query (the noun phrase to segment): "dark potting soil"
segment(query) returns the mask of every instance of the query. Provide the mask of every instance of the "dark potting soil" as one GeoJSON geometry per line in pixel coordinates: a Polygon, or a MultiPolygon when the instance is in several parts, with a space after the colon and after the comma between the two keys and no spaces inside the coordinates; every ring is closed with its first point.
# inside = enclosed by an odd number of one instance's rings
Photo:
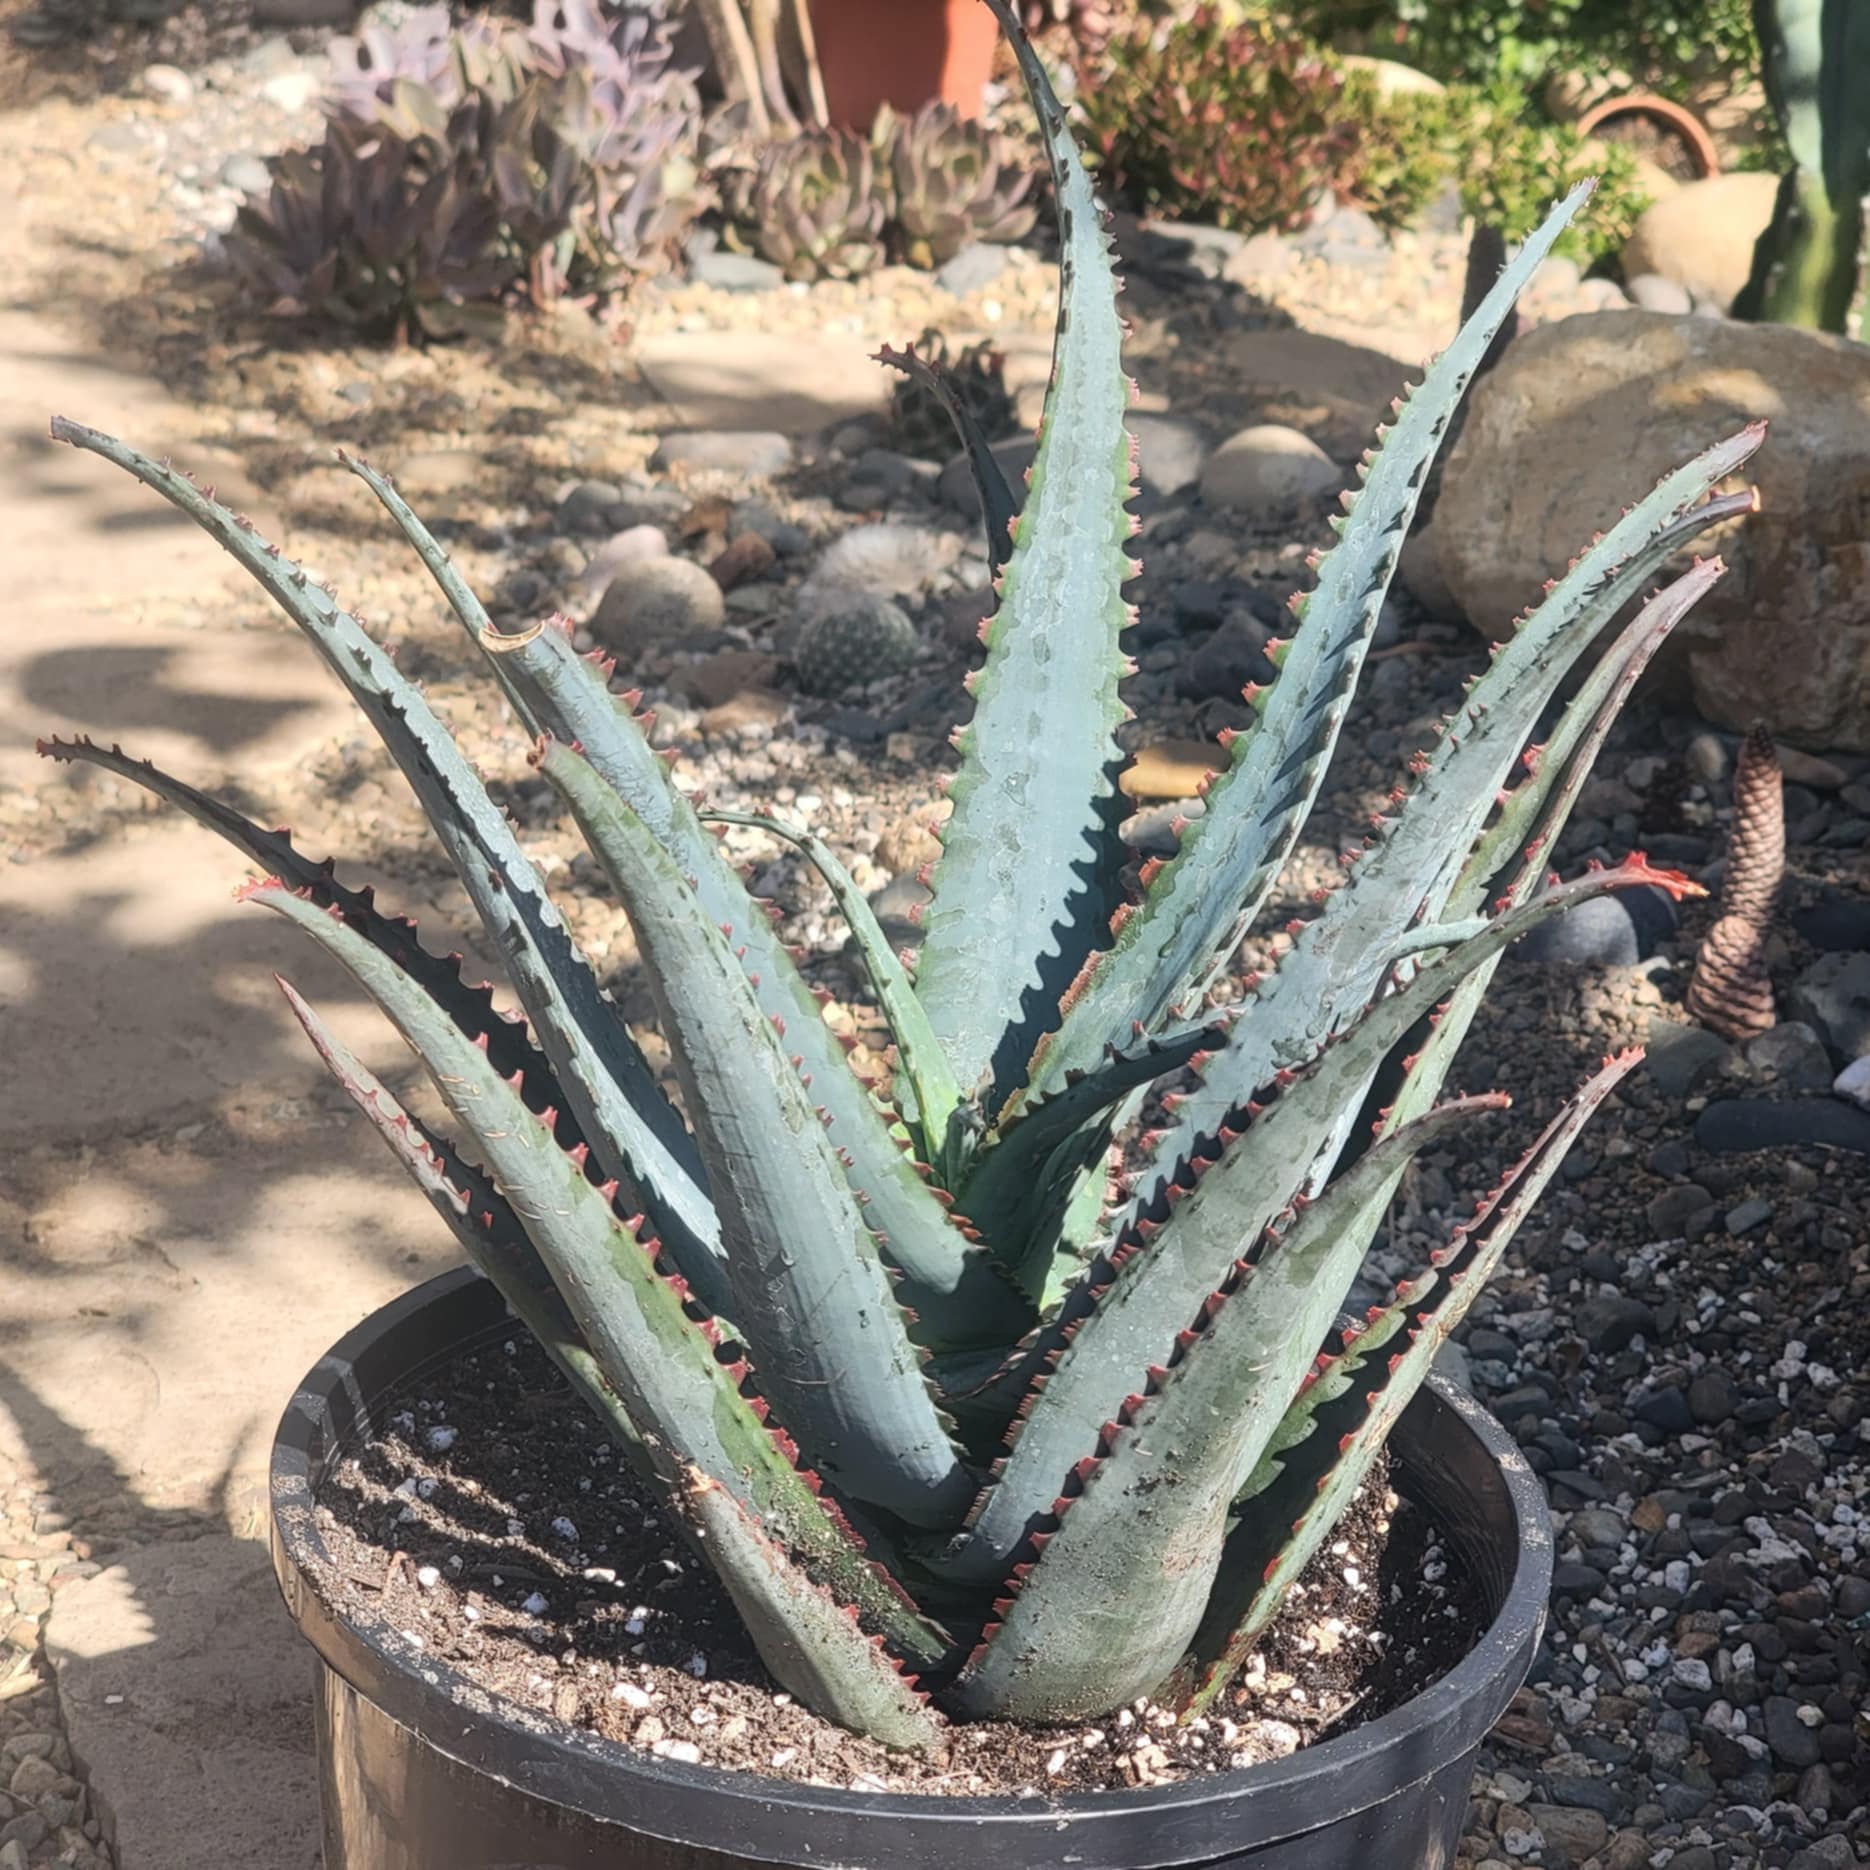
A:
{"type": "Polygon", "coordinates": [[[935,1794],[1051,1794],[1164,1783],[1272,1760],[1397,1706],[1459,1661],[1479,1622],[1474,1584],[1427,1520],[1374,1474],[1222,1706],[1186,1726],[1147,1702],[1098,1721],[1041,1729],[1004,1724],[945,1725],[942,1749],[924,1758],[894,1754],[813,1714],[773,1687],[722,1591],[532,1340],[518,1329],[512,1340],[466,1357],[379,1412],[379,1432],[327,1477],[316,1516],[332,1562],[318,1584],[340,1614],[391,1631],[426,1660],[446,1663],[476,1687],[612,1740],[668,1757],[831,1786],[935,1794]]]}

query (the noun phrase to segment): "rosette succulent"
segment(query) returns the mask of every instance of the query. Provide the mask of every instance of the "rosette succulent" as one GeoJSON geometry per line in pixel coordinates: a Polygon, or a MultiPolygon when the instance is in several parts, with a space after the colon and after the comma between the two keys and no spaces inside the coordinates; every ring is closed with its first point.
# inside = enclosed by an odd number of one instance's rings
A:
{"type": "Polygon", "coordinates": [[[438,142],[420,149],[388,130],[333,124],[319,148],[274,159],[270,191],[241,205],[225,246],[235,268],[274,309],[332,320],[370,336],[404,335],[445,326],[460,306],[496,295],[514,282],[519,269],[501,240],[501,217],[481,166],[470,105],[438,142]]]}
{"type": "MultiPolygon", "coordinates": [[[[1692,888],[1641,859],[1548,886],[1543,861],[1642,666],[1721,568],[1698,563],[1628,615],[1656,575],[1751,498],[1715,492],[1758,445],[1757,428],[1718,443],[1633,504],[1543,596],[1397,784],[1337,889],[1291,935],[1277,968],[1223,991],[1230,959],[1308,823],[1430,461],[1493,334],[1587,191],[1574,192],[1531,237],[1368,455],[1266,688],[1248,691],[1256,724],[1217,747],[1203,815],[1137,877],[1118,834],[1132,467],[1113,270],[1099,209],[1051,88],[1005,0],[991,0],[1013,40],[1049,150],[1064,252],[1054,367],[1031,483],[1017,500],[983,445],[970,448],[1000,569],[913,973],[821,837],[787,826],[845,913],[895,1048],[890,1082],[859,1079],[804,973],[600,661],[581,658],[561,621],[501,633],[385,478],[353,463],[434,576],[625,906],[681,1090],[671,1097],[546,893],[540,872],[429,702],[337,600],[185,477],[106,436],[62,422],[56,433],[123,466],[204,526],[272,594],[362,709],[421,799],[525,1011],[510,1020],[401,920],[278,833],[124,752],[64,741],[43,750],[132,778],[221,832],[263,872],[247,893],[345,965],[417,1052],[451,1115],[452,1135],[402,1107],[289,988],[290,1005],[350,1096],[719,1574],[777,1681],[824,1715],[904,1749],[932,1744],[940,1718],[1098,1718],[1146,1694],[1191,1710],[1223,1695],[1585,1121],[1635,1062],[1607,1062],[1416,1277],[1355,1323],[1340,1314],[1400,1177],[1417,1151],[1468,1133],[1500,1096],[1437,1098],[1481,993],[1508,944],[1569,905],[1636,881],[1692,888]],[[1133,1134],[1143,1098],[1179,1073],[1158,1128],[1133,1134]],[[1377,1081],[1390,1099],[1371,1134],[1361,1118],[1377,1081]]],[[[836,213],[801,233],[801,252],[845,246],[861,163],[839,143],[836,213]]]]}
{"type": "Polygon", "coordinates": [[[1005,141],[981,124],[964,119],[951,105],[933,101],[908,118],[880,123],[872,134],[887,150],[894,197],[894,230],[901,257],[916,266],[932,270],[974,241],[1009,242],[1022,238],[1035,224],[1037,173],[1016,160],[1005,141]]]}
{"type": "Polygon", "coordinates": [[[740,178],[730,203],[738,239],[794,280],[854,277],[880,264],[884,256],[884,231],[890,217],[888,182],[871,141],[845,128],[812,128],[766,146],[752,172],[740,178]]]}
{"type": "Polygon", "coordinates": [[[244,208],[231,247],[241,272],[270,290],[275,302],[371,328],[405,329],[443,301],[494,297],[523,282],[535,302],[546,303],[567,290],[607,292],[663,265],[700,207],[695,153],[701,114],[691,75],[674,68],[666,25],[643,12],[611,14],[589,0],[536,0],[529,31],[473,19],[456,27],[443,7],[418,8],[393,30],[378,25],[333,44],[325,139],[317,149],[275,159],[272,197],[244,208]],[[400,207],[418,202],[431,224],[410,226],[400,207]]]}

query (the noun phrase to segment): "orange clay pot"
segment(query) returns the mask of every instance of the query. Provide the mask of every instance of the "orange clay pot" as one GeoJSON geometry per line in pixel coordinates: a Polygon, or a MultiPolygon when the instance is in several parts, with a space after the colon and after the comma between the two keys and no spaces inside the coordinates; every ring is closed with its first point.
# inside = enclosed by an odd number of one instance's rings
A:
{"type": "Polygon", "coordinates": [[[1717,175],[1721,164],[1712,138],[1705,124],[1691,111],[1669,99],[1654,94],[1638,92],[1607,98],[1588,109],[1577,121],[1576,127],[1581,135],[1589,136],[1617,118],[1631,116],[1642,117],[1679,136],[1689,151],[1699,179],[1717,175]]]}
{"type": "Polygon", "coordinates": [[[884,102],[905,114],[936,98],[951,104],[967,117],[979,116],[1000,32],[993,14],[981,0],[810,0],[810,12],[832,122],[866,131],[884,102]]]}

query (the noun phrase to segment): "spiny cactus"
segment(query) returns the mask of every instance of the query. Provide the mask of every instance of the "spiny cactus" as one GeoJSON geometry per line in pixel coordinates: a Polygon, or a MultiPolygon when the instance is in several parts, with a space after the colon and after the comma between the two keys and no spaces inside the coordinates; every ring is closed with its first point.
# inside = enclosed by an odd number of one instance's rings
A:
{"type": "Polygon", "coordinates": [[[405,922],[230,807],[114,749],[55,741],[42,750],[138,781],[223,834],[264,873],[247,893],[343,963],[424,1060],[457,1129],[450,1139],[402,1108],[293,993],[290,1005],[348,1092],[720,1574],[777,1680],[821,1713],[900,1748],[932,1745],[938,1716],[1049,1721],[1100,1716],[1146,1693],[1196,1708],[1223,1694],[1587,1118],[1635,1063],[1608,1061],[1422,1273],[1361,1322],[1339,1314],[1406,1164],[1505,1100],[1437,1097],[1488,977],[1513,939],[1576,902],[1638,881],[1693,888],[1641,859],[1542,888],[1542,862],[1636,676],[1721,567],[1701,563],[1616,623],[1683,546],[1751,504],[1712,492],[1759,444],[1750,427],[1663,479],[1551,586],[1396,788],[1340,887],[1236,1001],[1210,1004],[1241,933],[1263,907],[1313,808],[1426,470],[1464,386],[1585,190],[1567,199],[1518,254],[1368,456],[1266,689],[1249,691],[1257,725],[1227,739],[1199,818],[1127,894],[1118,774],[1133,477],[1113,270],[1099,212],[1052,89],[1004,0],[990,0],[1013,41],[1050,153],[1064,252],[1054,371],[1027,497],[1016,503],[983,446],[971,449],[1002,566],[913,976],[835,857],[809,827],[791,831],[847,918],[896,1049],[893,1085],[859,1081],[803,972],[610,681],[556,622],[502,634],[385,478],[352,462],[436,578],[625,905],[683,1094],[678,1110],[581,954],[511,827],[420,692],[334,598],[187,479],[111,438],[61,421],[55,433],[124,467],[201,524],[276,598],[366,714],[420,798],[508,970],[525,1018],[508,1022],[405,922]],[[1440,1008],[1373,1140],[1348,1150],[1367,1089],[1440,1008]],[[1113,1181],[1110,1156],[1152,1085],[1180,1071],[1188,1082],[1113,1181]]]}
{"type": "Polygon", "coordinates": [[[1746,737],[1736,768],[1733,791],[1734,810],[1720,904],[1721,914],[1704,935],[1686,1001],[1688,1009],[1698,1021],[1730,1039],[1752,1038],[1776,1023],[1773,990],[1764,955],[1784,870],[1785,843],[1783,777],[1777,750],[1769,731],[1757,724],[1746,737]]]}
{"type": "Polygon", "coordinates": [[[727,201],[735,240],[782,268],[788,279],[850,278],[881,264],[890,206],[887,174],[881,170],[872,142],[850,130],[833,127],[808,129],[766,147],[752,172],[737,179],[727,201]]]}
{"type": "Polygon", "coordinates": [[[897,605],[873,596],[853,592],[849,599],[807,621],[800,629],[793,657],[802,688],[815,695],[837,695],[905,670],[913,663],[919,643],[913,624],[897,605]]]}
{"type": "Polygon", "coordinates": [[[1030,231],[1036,219],[1036,172],[1014,159],[1005,141],[981,124],[964,119],[953,106],[937,101],[900,120],[886,114],[872,130],[873,141],[887,150],[893,189],[895,240],[903,260],[927,270],[941,265],[973,241],[1011,243],[1030,231]]]}

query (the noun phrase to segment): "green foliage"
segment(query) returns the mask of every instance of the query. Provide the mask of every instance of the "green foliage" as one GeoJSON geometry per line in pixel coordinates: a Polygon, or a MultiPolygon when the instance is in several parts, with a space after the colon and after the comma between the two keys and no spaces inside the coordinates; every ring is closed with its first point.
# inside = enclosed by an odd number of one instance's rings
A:
{"type": "MultiPolygon", "coordinates": [[[[1407,1163],[1504,1099],[1435,1101],[1478,998],[1505,947],[1542,921],[1614,887],[1694,887],[1642,859],[1546,888],[1547,853],[1636,674],[1721,569],[1701,563],[1618,621],[1681,547],[1749,502],[1708,498],[1758,447],[1758,427],[1710,448],[1617,518],[1513,634],[1400,784],[1344,886],[1295,935],[1278,969],[1223,1008],[1207,1000],[1306,830],[1431,460],[1513,302],[1589,192],[1578,188],[1535,230],[1369,454],[1246,732],[1218,747],[1203,817],[1179,828],[1176,853],[1129,878],[1118,780],[1133,471],[1111,248],[1062,108],[1006,0],[990,0],[1013,35],[1058,192],[1062,298],[1045,417],[1023,502],[976,459],[999,575],[914,974],[816,832],[736,815],[804,851],[849,924],[897,1057],[893,1088],[853,1073],[800,965],[660,756],[609,662],[579,657],[564,620],[501,634],[386,479],[352,462],[439,584],[627,913],[680,1090],[679,1109],[580,951],[508,821],[421,692],[331,595],[184,476],[101,433],[57,421],[55,435],[121,465],[206,529],[275,599],[360,707],[414,788],[525,1014],[508,1022],[404,921],[228,806],[114,749],[51,741],[41,751],[135,779],[219,833],[269,874],[246,892],[342,964],[423,1061],[456,1132],[445,1138],[404,1110],[288,989],[289,1004],[347,1093],[629,1456],[726,1587],[774,1678],[814,1708],[895,1748],[939,1743],[911,1670],[956,1718],[1097,1719],[1141,1694],[1203,1698],[1224,1690],[1291,1577],[1323,1539],[1583,1121],[1636,1061],[1607,1063],[1435,1261],[1361,1338],[1338,1317],[1407,1163]],[[1401,1088],[1372,1148],[1346,1149],[1373,1082],[1400,1064],[1401,1088]],[[1152,1084],[1186,1071],[1170,1122],[1143,1138],[1131,1124],[1152,1084]],[[1128,1142],[1134,1182],[1108,1178],[1117,1140],[1128,1142]]],[[[828,628],[830,662],[866,673],[893,649],[828,628]]]]}
{"type": "Polygon", "coordinates": [[[1468,120],[1460,97],[1427,93],[1385,97],[1370,73],[1353,70],[1346,75],[1342,107],[1355,126],[1355,146],[1338,179],[1339,189],[1386,227],[1410,226],[1452,181],[1457,183],[1463,172],[1462,156],[1468,120]]]}
{"type": "Polygon", "coordinates": [[[1218,5],[1203,4],[1185,19],[1144,17],[1111,39],[1097,83],[1083,86],[1078,106],[1106,187],[1136,205],[1244,231],[1289,230],[1303,224],[1354,155],[1357,132],[1344,110],[1345,79],[1332,61],[1265,18],[1239,18],[1218,5]]]}
{"type": "Polygon", "coordinates": [[[693,157],[700,108],[687,75],[671,70],[667,34],[644,14],[609,16],[589,0],[538,0],[532,27],[525,33],[475,20],[455,30],[444,8],[419,9],[393,33],[380,28],[334,43],[326,136],[317,148],[273,159],[269,195],[242,208],[228,246],[236,268],[279,308],[346,324],[371,335],[455,330],[471,305],[521,290],[543,304],[565,293],[610,293],[661,267],[699,206],[693,157]]]}
{"type": "Polygon", "coordinates": [[[1587,71],[1620,70],[1666,91],[1680,89],[1688,75],[1708,70],[1748,71],[1758,59],[1749,0],[1533,0],[1299,0],[1284,10],[1298,28],[1329,44],[1350,38],[1453,83],[1505,83],[1530,90],[1557,67],[1587,71]]]}
{"type": "Polygon", "coordinates": [[[1354,201],[1387,226],[1408,225],[1451,182],[1458,188],[1464,211],[1522,239],[1540,223],[1547,205],[1589,175],[1600,178],[1590,218],[1566,229],[1555,249],[1586,264],[1619,248],[1646,202],[1633,155],[1616,144],[1583,140],[1572,128],[1534,120],[1523,91],[1508,83],[1451,85],[1444,93],[1383,96],[1376,81],[1261,19],[1206,5],[1186,20],[1147,18],[1110,43],[1105,74],[1078,101],[1107,185],[1122,200],[1172,216],[1210,220],[1245,232],[1299,227],[1332,193],[1354,201]]]}
{"type": "Polygon", "coordinates": [[[1620,251],[1642,210],[1650,204],[1633,153],[1617,143],[1583,139],[1572,126],[1540,123],[1513,114],[1510,102],[1495,94],[1449,94],[1455,111],[1468,110],[1461,126],[1461,195],[1465,212],[1500,229],[1512,240],[1524,238],[1542,219],[1545,203],[1589,176],[1598,178],[1588,225],[1570,228],[1555,250],[1585,263],[1620,251]]]}
{"type": "Polygon", "coordinates": [[[1402,94],[1384,99],[1370,76],[1354,71],[1347,76],[1343,106],[1356,127],[1355,147],[1339,178],[1340,190],[1388,226],[1408,225],[1450,183],[1457,187],[1464,212],[1520,240],[1539,224],[1548,202],[1593,175],[1598,182],[1588,223],[1568,228],[1554,250],[1586,264],[1619,250],[1648,200],[1634,155],[1618,144],[1581,138],[1573,127],[1539,122],[1524,114],[1524,99],[1507,87],[1450,86],[1444,94],[1402,94]]]}

